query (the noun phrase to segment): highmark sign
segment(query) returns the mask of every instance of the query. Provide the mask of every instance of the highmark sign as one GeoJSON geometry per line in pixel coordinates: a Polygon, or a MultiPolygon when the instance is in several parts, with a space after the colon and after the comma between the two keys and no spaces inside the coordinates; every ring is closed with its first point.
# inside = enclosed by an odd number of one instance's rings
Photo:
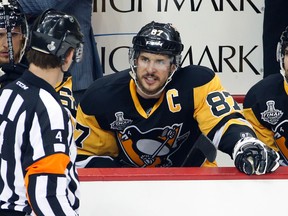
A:
{"type": "Polygon", "coordinates": [[[129,0],[125,1],[107,0],[94,0],[94,9],[92,17],[93,28],[100,58],[105,74],[115,73],[129,67],[128,56],[128,49],[131,45],[132,39],[142,26],[152,21],[163,22],[170,22],[177,28],[180,33],[184,47],[182,54],[182,67],[191,64],[207,66],[216,72],[220,77],[225,87],[233,94],[245,94],[249,88],[263,77],[263,57],[262,38],[263,16],[264,1],[254,0],[240,0],[236,1],[226,0],[212,0],[208,1],[198,0],[129,0]]]}

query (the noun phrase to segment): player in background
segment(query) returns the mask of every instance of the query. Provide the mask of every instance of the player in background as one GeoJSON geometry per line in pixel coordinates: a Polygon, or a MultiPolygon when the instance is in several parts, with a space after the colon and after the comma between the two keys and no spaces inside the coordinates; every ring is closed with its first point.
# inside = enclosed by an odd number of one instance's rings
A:
{"type": "MultiPolygon", "coordinates": [[[[9,83],[19,78],[28,67],[25,58],[26,45],[28,44],[29,31],[27,22],[26,17],[19,3],[15,0],[6,0],[7,4],[4,0],[0,0],[0,88],[2,88],[9,83]]],[[[76,105],[75,100],[73,96],[72,89],[72,77],[70,73],[65,73],[63,80],[57,85],[56,90],[60,95],[62,104],[69,109],[74,117],[76,116],[76,105]]]]}
{"type": "Polygon", "coordinates": [[[19,4],[16,0],[0,0],[0,82],[1,88],[12,81],[20,77],[27,66],[23,64],[19,64],[26,50],[25,51],[27,43],[29,31],[27,22],[26,17],[23,13],[21,8],[19,4]]]}
{"type": "Polygon", "coordinates": [[[235,165],[239,170],[247,174],[263,174],[276,170],[279,165],[277,153],[258,140],[251,126],[244,118],[238,105],[221,84],[219,77],[211,70],[205,67],[192,65],[185,67],[180,67],[181,55],[183,48],[179,32],[169,23],[159,23],[154,21],[144,26],[133,39],[133,46],[129,53],[130,69],[115,74],[109,75],[95,81],[84,95],[77,109],[77,127],[75,133],[76,142],[78,149],[77,166],[82,167],[160,167],[203,166],[206,158],[204,153],[193,147],[197,139],[202,133],[212,140],[216,148],[228,154],[234,159],[235,165]]]}
{"type": "Polygon", "coordinates": [[[67,72],[73,61],[80,61],[83,45],[83,35],[80,30],[79,24],[75,17],[55,10],[48,10],[41,15],[32,26],[30,48],[26,55],[29,63],[29,67],[20,78],[8,84],[0,92],[0,168],[1,172],[0,179],[0,216],[36,215],[40,216],[57,215],[65,215],[74,216],[79,215],[79,182],[75,162],[77,151],[73,136],[74,128],[71,121],[70,113],[61,103],[59,95],[54,91],[57,84],[63,80],[63,76],[67,72]]]}
{"type": "Polygon", "coordinates": [[[245,97],[243,105],[245,117],[253,126],[259,139],[275,150],[280,152],[280,164],[287,166],[288,162],[288,90],[288,27],[281,34],[277,49],[277,61],[280,63],[281,73],[272,74],[257,83],[251,87],[245,97]]]}

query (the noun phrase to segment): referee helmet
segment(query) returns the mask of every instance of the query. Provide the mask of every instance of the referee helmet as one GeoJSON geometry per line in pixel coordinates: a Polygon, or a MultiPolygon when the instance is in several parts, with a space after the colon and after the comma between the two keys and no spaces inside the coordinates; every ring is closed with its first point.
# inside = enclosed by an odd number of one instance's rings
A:
{"type": "Polygon", "coordinates": [[[80,30],[80,25],[75,17],[71,15],[68,15],[62,12],[50,9],[41,14],[35,21],[31,29],[30,48],[47,54],[51,54],[61,58],[61,59],[65,59],[67,53],[70,48],[74,48],[75,52],[74,55],[74,59],[76,62],[80,62],[82,58],[83,50],[83,35],[80,30]]]}

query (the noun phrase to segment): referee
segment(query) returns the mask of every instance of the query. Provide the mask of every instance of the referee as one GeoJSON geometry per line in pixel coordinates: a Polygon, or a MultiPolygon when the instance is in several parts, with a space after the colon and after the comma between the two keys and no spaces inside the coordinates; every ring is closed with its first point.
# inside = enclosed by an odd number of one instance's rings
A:
{"type": "Polygon", "coordinates": [[[68,70],[73,61],[80,62],[82,50],[82,35],[79,24],[75,17],[53,10],[48,10],[38,17],[32,28],[30,49],[27,53],[27,59],[29,63],[29,67],[20,78],[4,87],[0,94],[0,216],[36,215],[40,216],[65,215],[74,216],[79,214],[79,184],[77,172],[74,164],[76,156],[76,148],[73,138],[73,127],[69,113],[61,104],[60,99],[54,88],[63,78],[64,73],[68,70]]]}

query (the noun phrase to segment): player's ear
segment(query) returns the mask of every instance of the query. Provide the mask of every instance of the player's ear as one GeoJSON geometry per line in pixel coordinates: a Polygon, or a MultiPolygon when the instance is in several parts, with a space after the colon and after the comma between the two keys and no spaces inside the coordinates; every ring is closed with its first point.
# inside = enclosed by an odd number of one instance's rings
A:
{"type": "Polygon", "coordinates": [[[70,49],[66,52],[65,57],[61,59],[62,69],[63,67],[64,71],[67,71],[72,63],[74,54],[74,49],[72,48],[70,49]]]}
{"type": "Polygon", "coordinates": [[[74,49],[73,48],[69,48],[65,53],[65,55],[64,53],[61,57],[61,63],[62,65],[68,62],[68,60],[69,62],[72,54],[72,60],[73,58],[74,49]]]}
{"type": "Polygon", "coordinates": [[[76,49],[71,49],[73,48],[69,49],[67,56],[68,59],[69,57],[69,61],[71,59],[72,61],[75,57],[74,58],[75,53],[74,50],[76,49]]]}
{"type": "Polygon", "coordinates": [[[171,64],[171,71],[175,71],[177,68],[177,66],[175,64],[171,64]]]}

